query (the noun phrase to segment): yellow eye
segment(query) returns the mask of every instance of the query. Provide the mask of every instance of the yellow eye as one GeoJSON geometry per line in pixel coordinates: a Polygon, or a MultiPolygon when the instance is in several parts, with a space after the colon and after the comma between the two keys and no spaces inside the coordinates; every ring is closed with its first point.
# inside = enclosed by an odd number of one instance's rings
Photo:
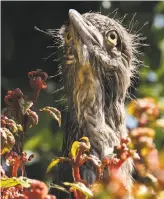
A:
{"type": "Polygon", "coordinates": [[[112,30],[113,31],[109,31],[106,36],[107,36],[107,40],[108,44],[112,45],[113,46],[117,46],[118,42],[118,33],[117,35],[116,31],[112,30]]]}
{"type": "Polygon", "coordinates": [[[65,35],[65,39],[66,43],[69,43],[72,38],[71,33],[70,32],[66,32],[65,35]]]}

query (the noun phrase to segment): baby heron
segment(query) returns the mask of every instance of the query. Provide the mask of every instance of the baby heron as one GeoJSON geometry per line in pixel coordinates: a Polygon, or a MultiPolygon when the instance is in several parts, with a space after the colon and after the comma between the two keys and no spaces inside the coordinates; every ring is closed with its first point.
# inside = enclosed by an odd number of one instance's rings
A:
{"type": "MultiPolygon", "coordinates": [[[[133,75],[138,62],[135,56],[137,52],[138,42],[137,36],[132,34],[118,22],[115,20],[97,13],[86,13],[82,15],[75,10],[71,9],[69,12],[69,22],[60,29],[58,33],[63,49],[63,56],[62,73],[65,89],[67,96],[68,109],[66,129],[64,134],[63,147],[62,151],[64,156],[68,156],[72,143],[84,136],[88,137],[91,143],[91,153],[101,159],[107,155],[112,154],[114,146],[120,145],[120,137],[127,137],[127,130],[125,124],[125,99],[128,88],[131,83],[131,78],[133,75]]],[[[130,190],[131,184],[132,160],[128,160],[121,168],[120,177],[123,181],[126,187],[130,190]]],[[[92,164],[89,162],[81,167],[81,177],[90,183],[95,181],[95,171],[92,164]]],[[[59,170],[58,183],[72,181],[72,173],[71,168],[65,164],[61,164],[59,170]]],[[[70,198],[66,195],[58,198],[70,198]]]]}

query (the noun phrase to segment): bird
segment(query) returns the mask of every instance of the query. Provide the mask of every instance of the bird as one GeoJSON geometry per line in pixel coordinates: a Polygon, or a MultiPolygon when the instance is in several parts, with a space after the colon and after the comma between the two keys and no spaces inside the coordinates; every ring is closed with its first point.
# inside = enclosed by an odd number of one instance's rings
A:
{"type": "MultiPolygon", "coordinates": [[[[68,109],[65,129],[63,139],[62,156],[68,157],[72,143],[84,136],[89,138],[91,145],[91,154],[97,156],[100,160],[104,157],[112,153],[114,146],[118,146],[120,142],[120,138],[128,135],[125,122],[125,101],[131,82],[132,77],[135,75],[136,69],[139,62],[137,58],[139,43],[138,35],[133,33],[122,25],[120,21],[101,14],[102,13],[90,12],[82,14],[73,9],[70,9],[68,14],[69,18],[68,22],[59,29],[55,35],[63,50],[61,69],[64,87],[67,98],[68,109]]],[[[133,160],[129,159],[121,166],[121,179],[129,191],[132,185],[133,160]]],[[[58,183],[65,182],[72,182],[72,176],[71,167],[64,164],[61,164],[58,171],[58,183]]],[[[89,163],[82,166],[80,171],[83,179],[92,184],[95,180],[95,172],[93,166],[89,163]]],[[[73,198],[67,195],[58,198],[73,198]]]]}

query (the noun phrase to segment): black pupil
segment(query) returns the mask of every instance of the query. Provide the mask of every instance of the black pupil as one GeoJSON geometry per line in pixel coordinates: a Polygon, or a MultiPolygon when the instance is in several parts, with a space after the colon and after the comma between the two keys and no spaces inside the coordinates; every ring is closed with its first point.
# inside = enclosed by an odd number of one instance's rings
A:
{"type": "Polygon", "coordinates": [[[110,37],[113,41],[116,37],[114,33],[111,33],[110,36],[110,37]]]}

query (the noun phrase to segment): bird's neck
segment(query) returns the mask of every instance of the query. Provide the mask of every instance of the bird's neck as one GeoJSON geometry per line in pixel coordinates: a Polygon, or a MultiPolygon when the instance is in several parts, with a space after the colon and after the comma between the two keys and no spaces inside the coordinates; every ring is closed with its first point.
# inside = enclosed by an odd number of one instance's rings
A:
{"type": "Polygon", "coordinates": [[[93,152],[95,154],[102,158],[102,156],[109,154],[113,147],[119,143],[120,134],[125,132],[124,127],[123,121],[124,113],[124,105],[118,102],[117,107],[111,106],[110,108],[105,106],[105,102],[104,95],[100,82],[90,71],[88,75],[88,69],[86,74],[85,72],[85,79],[83,74],[78,75],[74,83],[74,88],[71,96],[68,101],[69,105],[69,112],[67,121],[67,125],[66,134],[70,136],[65,139],[69,147],[72,142],[79,139],[84,136],[87,136],[90,140],[93,152]],[[115,120],[120,122],[115,123],[115,120]]]}

